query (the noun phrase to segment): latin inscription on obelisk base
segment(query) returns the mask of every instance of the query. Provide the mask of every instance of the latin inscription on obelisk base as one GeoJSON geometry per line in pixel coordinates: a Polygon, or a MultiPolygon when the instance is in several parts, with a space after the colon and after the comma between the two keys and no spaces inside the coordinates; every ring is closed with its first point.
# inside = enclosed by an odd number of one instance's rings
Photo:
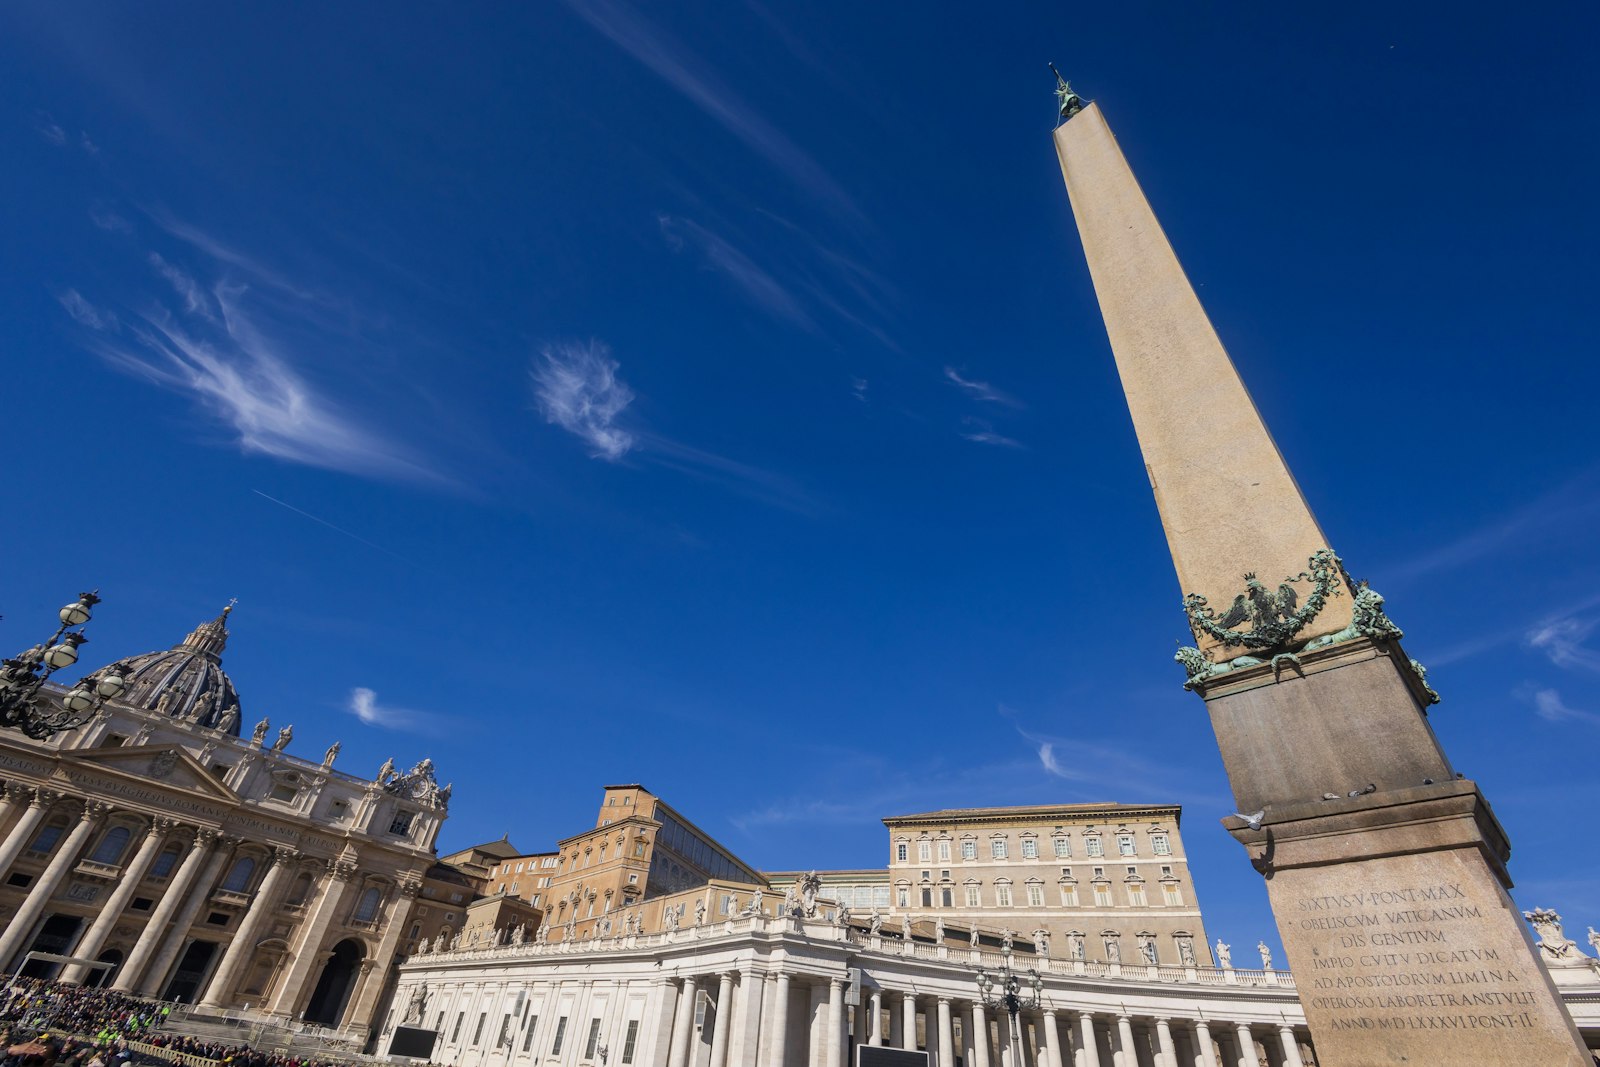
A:
{"type": "Polygon", "coordinates": [[[1406,658],[1379,595],[1352,582],[1320,529],[1197,298],[1097,107],[1072,111],[1054,136],[1086,257],[1197,641],[1179,657],[1208,710],[1239,810],[1259,816],[1223,820],[1264,877],[1322,1067],[1406,1064],[1410,1067],[1591,1067],[1592,1061],[1506,892],[1509,843],[1474,782],[1457,779],[1425,716],[1434,695],[1419,667],[1406,658]]]}

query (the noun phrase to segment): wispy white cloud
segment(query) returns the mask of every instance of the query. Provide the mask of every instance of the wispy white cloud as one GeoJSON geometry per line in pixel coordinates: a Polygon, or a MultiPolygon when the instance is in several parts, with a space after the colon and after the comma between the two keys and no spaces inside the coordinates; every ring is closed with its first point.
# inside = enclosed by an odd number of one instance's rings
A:
{"type": "Polygon", "coordinates": [[[744,296],[758,307],[778,317],[810,329],[815,325],[794,295],[748,255],[729,241],[689,219],[663,215],[657,218],[663,234],[674,247],[681,248],[689,243],[702,255],[707,265],[731,280],[744,296]]]}
{"type": "Polygon", "coordinates": [[[864,403],[868,401],[868,397],[869,381],[865,378],[851,377],[851,387],[852,395],[859,401],[864,403]]]}
{"type": "Polygon", "coordinates": [[[252,493],[268,501],[353,540],[407,563],[414,562],[387,548],[318,516],[256,489],[251,489],[252,493]]]}
{"type": "Polygon", "coordinates": [[[547,345],[529,371],[539,409],[548,421],[567,430],[588,444],[593,457],[616,463],[635,445],[635,435],[615,424],[634,398],[633,392],[617,375],[619,365],[602,342],[589,342],[547,345]]]}
{"type": "Polygon", "coordinates": [[[969,396],[982,402],[997,404],[1009,407],[1020,408],[1025,407],[1018,399],[986,382],[966,378],[952,366],[944,366],[944,378],[969,396]]]}
{"type": "Polygon", "coordinates": [[[1027,448],[1022,442],[995,432],[991,424],[984,420],[969,416],[963,419],[963,423],[969,428],[960,434],[964,439],[982,444],[1017,449],[1027,448]]]}
{"type": "Polygon", "coordinates": [[[90,218],[94,225],[103,230],[122,233],[132,233],[134,228],[132,222],[108,208],[96,206],[90,209],[90,218]]]}
{"type": "Polygon", "coordinates": [[[1580,722],[1600,725],[1600,713],[1590,711],[1570,706],[1560,692],[1552,687],[1541,687],[1531,683],[1525,683],[1514,690],[1512,695],[1519,701],[1531,705],[1539,718],[1551,723],[1580,722]]]}
{"type": "Polygon", "coordinates": [[[80,131],[79,144],[82,149],[90,154],[98,154],[100,150],[98,146],[92,140],[87,133],[80,131]]]}
{"type": "Polygon", "coordinates": [[[185,310],[192,314],[200,314],[209,319],[211,315],[206,297],[194,279],[180,268],[164,259],[159,253],[151,252],[148,257],[149,262],[161,276],[165,278],[183,300],[185,305],[185,310]]]}
{"type": "Polygon", "coordinates": [[[671,469],[717,485],[753,500],[804,515],[814,515],[820,508],[817,499],[799,483],[787,476],[722,456],[653,434],[641,436],[641,458],[653,464],[671,469]]]}
{"type": "Polygon", "coordinates": [[[1544,620],[1527,633],[1526,640],[1529,646],[1542,652],[1554,665],[1564,668],[1600,673],[1600,651],[1588,646],[1587,642],[1596,625],[1596,620],[1570,616],[1544,620]]]}
{"type": "Polygon", "coordinates": [[[155,208],[144,208],[145,212],[158,227],[219,263],[249,275],[251,280],[281,291],[300,300],[322,305],[330,302],[327,297],[292,279],[255,256],[245,252],[201,229],[155,208]]]}
{"type": "Polygon", "coordinates": [[[68,289],[57,295],[58,300],[73,319],[83,325],[98,331],[116,331],[119,323],[117,316],[108,310],[97,308],[86,299],[75,289],[68,289]]]}
{"type": "Polygon", "coordinates": [[[39,118],[37,128],[40,134],[49,142],[58,147],[65,147],[68,138],[65,130],[48,116],[42,114],[39,118]]]}
{"type": "Polygon", "coordinates": [[[193,399],[233,429],[241,450],[321,468],[406,481],[439,481],[440,477],[405,447],[365,427],[299,375],[275,344],[258,329],[244,306],[245,288],[218,284],[210,294],[220,312],[219,328],[195,333],[168,314],[153,313],[128,326],[139,347],[101,343],[96,350],[114,366],[193,399]]]}
{"type": "Polygon", "coordinates": [[[865,216],[838,182],[806,152],[714,76],[697,56],[626,4],[610,0],[566,0],[571,11],[634,58],[804,190],[859,226],[865,224],[865,216]]]}
{"type": "Polygon", "coordinates": [[[1589,468],[1549,493],[1507,513],[1499,513],[1490,521],[1454,541],[1398,563],[1387,570],[1386,582],[1416,579],[1434,572],[1453,570],[1495,555],[1545,544],[1551,539],[1594,528],[1600,521],[1600,469],[1589,468]]]}
{"type": "Polygon", "coordinates": [[[345,710],[357,717],[364,725],[393,730],[415,732],[424,732],[437,724],[437,717],[417,710],[380,704],[374,691],[364,687],[352,688],[345,710]]]}

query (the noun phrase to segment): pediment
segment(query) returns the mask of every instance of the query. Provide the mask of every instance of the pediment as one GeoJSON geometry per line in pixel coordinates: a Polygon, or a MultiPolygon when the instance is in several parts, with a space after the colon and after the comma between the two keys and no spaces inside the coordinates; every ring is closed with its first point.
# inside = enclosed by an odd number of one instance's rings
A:
{"type": "Polygon", "coordinates": [[[62,753],[62,769],[70,775],[74,764],[135,779],[147,786],[197,794],[211,800],[236,803],[240,798],[182,747],[158,744],[125,748],[95,749],[81,752],[73,751],[62,753]]]}

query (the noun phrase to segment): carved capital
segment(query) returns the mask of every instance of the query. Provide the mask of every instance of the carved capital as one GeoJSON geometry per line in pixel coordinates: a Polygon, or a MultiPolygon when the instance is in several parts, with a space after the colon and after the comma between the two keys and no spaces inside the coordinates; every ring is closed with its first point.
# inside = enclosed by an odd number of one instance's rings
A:
{"type": "Polygon", "coordinates": [[[179,825],[179,821],[173,818],[162,816],[155,816],[152,821],[148,836],[155,837],[163,837],[175,830],[179,825]]]}
{"type": "Polygon", "coordinates": [[[293,846],[284,844],[272,844],[271,848],[270,859],[273,864],[285,864],[297,859],[300,855],[299,850],[293,846]]]}
{"type": "Polygon", "coordinates": [[[102,818],[113,809],[111,805],[102,801],[86,800],[80,818],[84,822],[95,822],[102,818]]]}
{"type": "Polygon", "coordinates": [[[328,874],[331,879],[342,882],[349,882],[353,880],[358,870],[356,863],[344,860],[329,860],[326,865],[328,874]]]}
{"type": "Polygon", "coordinates": [[[63,794],[59,791],[37,787],[32,790],[33,796],[29,806],[43,809],[52,806],[62,798],[63,794]]]}
{"type": "Polygon", "coordinates": [[[9,781],[5,786],[4,793],[6,800],[13,803],[31,802],[34,791],[31,787],[24,784],[9,781]]]}
{"type": "Polygon", "coordinates": [[[194,847],[198,849],[206,849],[217,843],[223,836],[218,830],[210,828],[201,828],[196,831],[194,839],[194,847]]]}
{"type": "Polygon", "coordinates": [[[401,895],[406,898],[416,898],[419,894],[423,885],[422,877],[416,872],[407,872],[401,875],[397,883],[398,889],[401,895]]]}

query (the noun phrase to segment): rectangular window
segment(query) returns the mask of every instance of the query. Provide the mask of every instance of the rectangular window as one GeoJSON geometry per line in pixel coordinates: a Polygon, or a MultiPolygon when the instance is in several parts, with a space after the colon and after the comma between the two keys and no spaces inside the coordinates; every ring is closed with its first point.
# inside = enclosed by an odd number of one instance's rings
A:
{"type": "Polygon", "coordinates": [[[966,906],[970,908],[976,908],[981,907],[981,890],[979,886],[973,885],[965,886],[965,896],[966,906]]]}
{"type": "Polygon", "coordinates": [[[459,1013],[452,1032],[451,1043],[453,1044],[459,1040],[461,1029],[464,1023],[465,1013],[459,1013]]]}
{"type": "Polygon", "coordinates": [[[1170,841],[1165,833],[1152,835],[1151,841],[1153,852],[1157,855],[1171,855],[1170,841]]]}
{"type": "Polygon", "coordinates": [[[1097,836],[1087,837],[1085,841],[1086,854],[1091,857],[1098,857],[1103,856],[1103,844],[1101,839],[1097,836]]]}
{"type": "Polygon", "coordinates": [[[922,887],[921,894],[922,907],[927,908],[932,907],[932,889],[929,887],[922,887]]]}
{"type": "Polygon", "coordinates": [[[991,850],[992,858],[1001,859],[1007,858],[1007,842],[1003,839],[996,839],[991,841],[991,850]]]}
{"type": "Polygon", "coordinates": [[[1072,885],[1061,886],[1061,898],[1062,906],[1067,907],[1076,907],[1078,902],[1077,899],[1076,886],[1072,885]]]}
{"type": "Polygon", "coordinates": [[[527,1053],[531,1051],[532,1045],[538,1022],[538,1016],[534,1015],[528,1021],[522,1047],[522,1052],[527,1053]]]}
{"type": "Polygon", "coordinates": [[[553,1040],[551,1055],[556,1056],[560,1055],[564,1041],[565,1032],[568,1019],[566,1016],[558,1017],[558,1021],[553,1040]]]}
{"type": "Polygon", "coordinates": [[[496,1047],[509,1047],[511,1041],[513,1017],[507,1013],[503,1018],[501,1031],[500,1031],[496,1047]]]}
{"type": "Polygon", "coordinates": [[[585,1050],[583,1055],[585,1059],[593,1059],[596,1053],[602,1020],[596,1018],[591,1020],[585,1043],[585,1050]]]}
{"type": "Polygon", "coordinates": [[[1011,886],[1007,884],[1001,883],[996,885],[996,900],[997,906],[1006,907],[1012,906],[1011,886]]]}
{"type": "Polygon", "coordinates": [[[1108,907],[1112,906],[1112,900],[1109,886],[1103,885],[1096,885],[1094,889],[1095,903],[1097,907],[1108,907]]]}
{"type": "Polygon", "coordinates": [[[639,1024],[639,1020],[629,1020],[626,1031],[620,1063],[625,1064],[632,1064],[634,1060],[639,1024]]]}
{"type": "Polygon", "coordinates": [[[1165,904],[1169,906],[1178,906],[1182,904],[1182,899],[1180,890],[1178,886],[1173,884],[1167,884],[1163,886],[1163,895],[1165,904]]]}
{"type": "Polygon", "coordinates": [[[1022,842],[1022,858],[1033,859],[1038,857],[1037,840],[1032,838],[1025,838],[1022,842]]]}
{"type": "Polygon", "coordinates": [[[1129,905],[1136,907],[1144,907],[1146,903],[1143,885],[1135,884],[1128,887],[1129,905]]]}
{"type": "Polygon", "coordinates": [[[392,834],[404,836],[410,833],[415,813],[405,811],[395,812],[388,831],[392,834]]]}
{"type": "Polygon", "coordinates": [[[908,861],[908,848],[907,844],[902,842],[896,845],[896,861],[903,863],[908,861]]]}
{"type": "Polygon", "coordinates": [[[961,843],[961,854],[963,860],[975,860],[977,857],[977,845],[976,841],[968,840],[961,843]]]}
{"type": "Polygon", "coordinates": [[[898,907],[905,908],[909,906],[909,888],[903,887],[897,887],[896,898],[898,907]]]}
{"type": "Polygon", "coordinates": [[[946,887],[941,890],[942,907],[949,908],[953,906],[953,892],[951,888],[946,887]]]}
{"type": "Polygon", "coordinates": [[[1043,907],[1044,903],[1044,899],[1043,886],[1038,884],[1029,884],[1027,888],[1028,898],[1028,903],[1030,907],[1043,907]]]}
{"type": "Polygon", "coordinates": [[[921,879],[925,881],[930,880],[931,874],[931,870],[922,870],[921,873],[921,879]]]}
{"type": "Polygon", "coordinates": [[[480,1013],[471,1043],[471,1047],[477,1047],[481,1041],[483,1030],[486,1023],[487,1013],[480,1013]]]}
{"type": "Polygon", "coordinates": [[[938,844],[938,857],[940,862],[950,862],[951,858],[951,843],[947,840],[941,840],[938,844]]]}
{"type": "Polygon", "coordinates": [[[1058,858],[1068,858],[1071,856],[1070,839],[1063,837],[1057,837],[1052,840],[1054,856],[1058,858]]]}
{"type": "Polygon", "coordinates": [[[1133,865],[1128,865],[1126,868],[1126,874],[1131,878],[1137,876],[1137,867],[1133,865]]]}
{"type": "Polygon", "coordinates": [[[1171,865],[1161,865],[1161,873],[1163,877],[1173,877],[1173,869],[1171,865]]]}
{"type": "Polygon", "coordinates": [[[1118,835],[1117,842],[1119,855],[1126,856],[1136,855],[1135,842],[1133,835],[1118,835]]]}
{"type": "Polygon", "coordinates": [[[1093,877],[1096,879],[1103,879],[1105,876],[1105,868],[1101,866],[1095,866],[1093,869],[1093,877]]]}
{"type": "Polygon", "coordinates": [[[919,862],[930,862],[931,858],[931,844],[927,841],[920,841],[918,844],[918,850],[919,862]]]}

